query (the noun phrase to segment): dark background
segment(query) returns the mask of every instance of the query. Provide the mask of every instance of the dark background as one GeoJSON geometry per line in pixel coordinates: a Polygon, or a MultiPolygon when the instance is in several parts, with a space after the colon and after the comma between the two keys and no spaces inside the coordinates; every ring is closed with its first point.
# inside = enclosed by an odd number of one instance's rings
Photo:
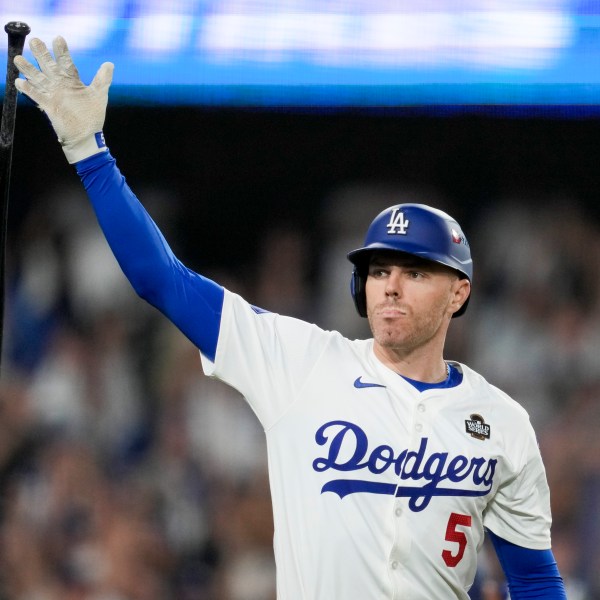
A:
{"type": "MultiPolygon", "coordinates": [[[[434,187],[446,198],[454,216],[468,232],[470,222],[499,197],[514,194],[543,207],[547,194],[565,193],[584,206],[592,219],[600,218],[599,188],[600,118],[559,118],[555,115],[513,116],[507,108],[477,113],[435,115],[411,111],[347,111],[319,112],[284,110],[273,111],[109,106],[105,129],[107,143],[134,191],[153,184],[174,192],[178,249],[190,263],[201,268],[204,257],[210,256],[210,262],[226,266],[253,259],[256,243],[270,223],[294,219],[317,242],[327,233],[314,228],[314,216],[326,196],[341,185],[371,182],[434,187]]],[[[58,146],[50,126],[35,107],[19,105],[13,161],[9,233],[17,228],[23,216],[46,198],[49,191],[64,181],[78,181],[58,146]]]]}

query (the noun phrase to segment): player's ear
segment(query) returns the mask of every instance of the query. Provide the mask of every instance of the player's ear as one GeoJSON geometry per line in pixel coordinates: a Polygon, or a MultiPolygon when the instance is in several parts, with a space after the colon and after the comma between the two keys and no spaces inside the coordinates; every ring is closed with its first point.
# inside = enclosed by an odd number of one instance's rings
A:
{"type": "Polygon", "coordinates": [[[471,282],[466,278],[457,278],[453,284],[453,294],[451,303],[449,308],[452,315],[459,311],[460,309],[469,298],[471,291],[471,282]]]}

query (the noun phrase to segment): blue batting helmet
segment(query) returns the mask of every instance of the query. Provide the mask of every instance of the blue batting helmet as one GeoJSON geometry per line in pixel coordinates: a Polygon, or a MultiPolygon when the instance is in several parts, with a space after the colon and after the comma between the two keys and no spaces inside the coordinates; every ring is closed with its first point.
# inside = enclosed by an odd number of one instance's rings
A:
{"type": "MultiPolygon", "coordinates": [[[[451,216],[440,210],[421,204],[398,204],[390,207],[381,212],[373,221],[368,229],[363,247],[349,252],[348,258],[354,265],[351,283],[351,293],[359,315],[363,317],[367,317],[365,287],[370,257],[375,250],[390,250],[409,254],[447,266],[457,271],[461,277],[472,281],[473,268],[469,244],[460,226],[451,216]]],[[[453,316],[457,317],[465,312],[469,299],[468,297],[464,304],[453,316]]]]}

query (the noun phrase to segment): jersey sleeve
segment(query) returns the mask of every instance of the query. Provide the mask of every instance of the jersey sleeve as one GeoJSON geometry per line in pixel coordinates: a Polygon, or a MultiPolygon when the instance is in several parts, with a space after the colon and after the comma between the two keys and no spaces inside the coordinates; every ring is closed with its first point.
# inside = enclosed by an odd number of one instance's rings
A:
{"type": "Polygon", "coordinates": [[[162,312],[206,355],[214,357],[218,340],[223,294],[223,289],[215,283],[186,267],[177,259],[157,226],[131,190],[117,167],[114,158],[106,151],[76,163],[77,171],[83,183],[101,228],[121,268],[135,290],[139,295],[162,312]]]}
{"type": "Polygon", "coordinates": [[[301,320],[265,311],[252,306],[238,295],[225,290],[220,335],[214,360],[202,353],[202,363],[205,374],[216,377],[235,388],[243,395],[256,413],[264,428],[268,429],[302,393],[303,387],[323,353],[336,335],[301,320]]]}
{"type": "Polygon", "coordinates": [[[550,532],[551,521],[550,494],[545,471],[534,431],[526,415],[525,424],[516,434],[520,439],[514,442],[523,444],[522,456],[514,475],[501,484],[494,497],[484,512],[484,526],[501,538],[524,548],[543,550],[551,547],[550,532]]]}

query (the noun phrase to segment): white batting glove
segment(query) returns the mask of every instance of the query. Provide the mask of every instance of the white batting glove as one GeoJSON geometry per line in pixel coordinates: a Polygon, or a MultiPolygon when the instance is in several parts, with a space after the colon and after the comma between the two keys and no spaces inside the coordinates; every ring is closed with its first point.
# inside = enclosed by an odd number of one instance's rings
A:
{"type": "Polygon", "coordinates": [[[54,59],[45,45],[38,37],[30,40],[30,48],[39,66],[39,70],[20,55],[15,57],[14,64],[26,79],[18,78],[15,83],[16,88],[30,97],[49,118],[69,163],[74,163],[106,149],[102,135],[108,99],[108,90],[112,81],[114,65],[107,62],[102,64],[89,86],[84,85],[73,62],[65,40],[59,36],[53,42],[54,59]]]}

